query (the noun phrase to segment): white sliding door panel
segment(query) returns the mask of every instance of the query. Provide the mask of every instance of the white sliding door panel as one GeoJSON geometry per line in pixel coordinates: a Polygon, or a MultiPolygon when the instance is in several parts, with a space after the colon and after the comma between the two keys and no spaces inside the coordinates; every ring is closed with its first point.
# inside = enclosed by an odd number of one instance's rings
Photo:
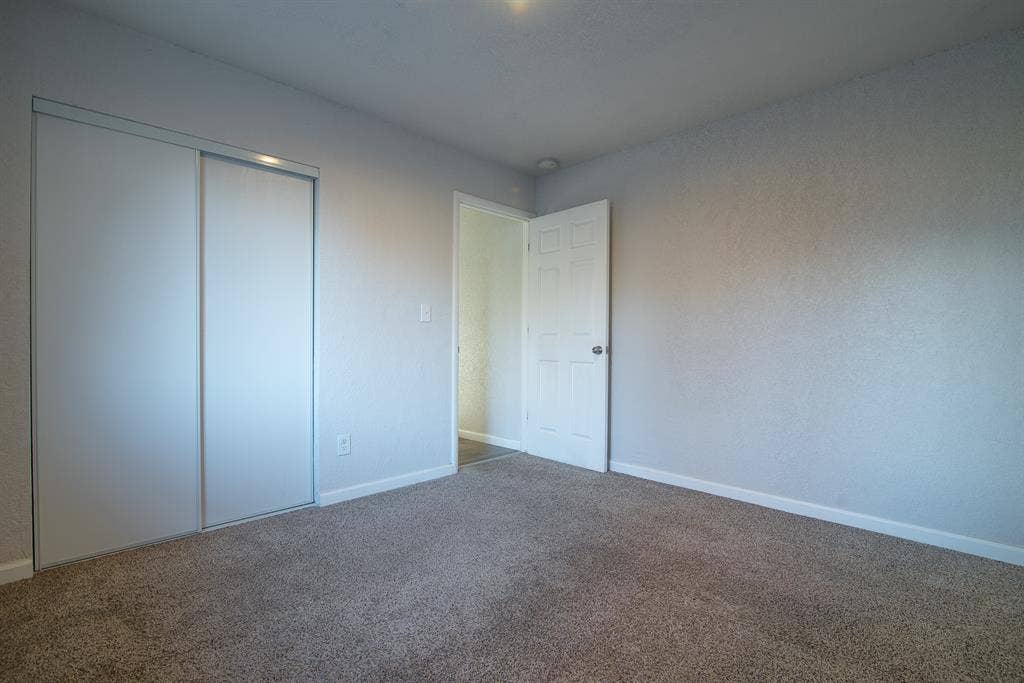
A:
{"type": "Polygon", "coordinates": [[[44,567],[198,530],[198,412],[196,158],[194,150],[45,115],[37,115],[36,134],[33,293],[34,454],[35,458],[37,565],[44,567]]]}
{"type": "Polygon", "coordinates": [[[606,200],[530,220],[528,300],[529,322],[527,384],[527,451],[533,454],[603,472],[607,470],[607,434],[609,290],[609,208],[606,200]]]}
{"type": "Polygon", "coordinates": [[[202,157],[203,302],[204,526],[211,526],[313,502],[312,461],[312,378],[313,206],[311,180],[218,158],[202,157]]]}

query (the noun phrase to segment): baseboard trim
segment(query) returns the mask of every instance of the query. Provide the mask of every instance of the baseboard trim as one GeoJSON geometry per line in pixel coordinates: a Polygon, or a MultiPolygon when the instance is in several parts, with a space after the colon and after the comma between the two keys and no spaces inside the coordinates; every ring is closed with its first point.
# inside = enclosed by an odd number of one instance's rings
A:
{"type": "Polygon", "coordinates": [[[31,558],[24,559],[0,564],[0,585],[17,581],[33,577],[33,562],[31,558]]]}
{"type": "Polygon", "coordinates": [[[1013,564],[1024,566],[1024,548],[1009,545],[840,509],[686,476],[647,467],[613,460],[610,464],[610,471],[681,487],[804,516],[871,531],[1013,564]]]}
{"type": "Polygon", "coordinates": [[[414,472],[320,493],[319,504],[322,507],[354,499],[435,479],[457,473],[457,465],[448,465],[414,472]]]}
{"type": "Polygon", "coordinates": [[[492,445],[519,450],[521,450],[521,442],[491,435],[485,434],[459,429],[458,431],[460,438],[463,438],[492,445]]]}

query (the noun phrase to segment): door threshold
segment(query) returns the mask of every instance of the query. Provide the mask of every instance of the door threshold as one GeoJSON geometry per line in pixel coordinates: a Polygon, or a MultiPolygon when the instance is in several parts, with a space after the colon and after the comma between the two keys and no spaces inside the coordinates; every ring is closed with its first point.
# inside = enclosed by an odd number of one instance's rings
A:
{"type": "Polygon", "coordinates": [[[521,455],[525,453],[522,451],[513,451],[511,452],[497,455],[480,459],[465,464],[461,464],[457,467],[460,470],[470,467],[493,462],[516,455],[521,455]]]}

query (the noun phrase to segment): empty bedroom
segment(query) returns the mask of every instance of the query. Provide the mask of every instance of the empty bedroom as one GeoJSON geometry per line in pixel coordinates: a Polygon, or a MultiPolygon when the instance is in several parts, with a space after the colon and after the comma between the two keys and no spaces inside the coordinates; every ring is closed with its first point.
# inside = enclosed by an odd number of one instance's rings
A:
{"type": "Polygon", "coordinates": [[[0,680],[661,681],[716,680],[1024,680],[1024,2],[1018,0],[0,0],[0,680]]]}

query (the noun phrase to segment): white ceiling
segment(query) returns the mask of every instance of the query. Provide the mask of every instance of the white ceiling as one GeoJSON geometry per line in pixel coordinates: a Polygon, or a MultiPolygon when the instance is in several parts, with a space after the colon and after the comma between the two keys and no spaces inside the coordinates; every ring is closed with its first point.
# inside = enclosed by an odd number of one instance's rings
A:
{"type": "Polygon", "coordinates": [[[537,159],[554,155],[566,166],[679,130],[920,57],[1002,30],[1024,25],[1024,3],[1020,0],[571,0],[361,0],[347,2],[287,0],[71,0],[78,7],[209,56],[367,112],[478,155],[536,174],[537,159]]]}

